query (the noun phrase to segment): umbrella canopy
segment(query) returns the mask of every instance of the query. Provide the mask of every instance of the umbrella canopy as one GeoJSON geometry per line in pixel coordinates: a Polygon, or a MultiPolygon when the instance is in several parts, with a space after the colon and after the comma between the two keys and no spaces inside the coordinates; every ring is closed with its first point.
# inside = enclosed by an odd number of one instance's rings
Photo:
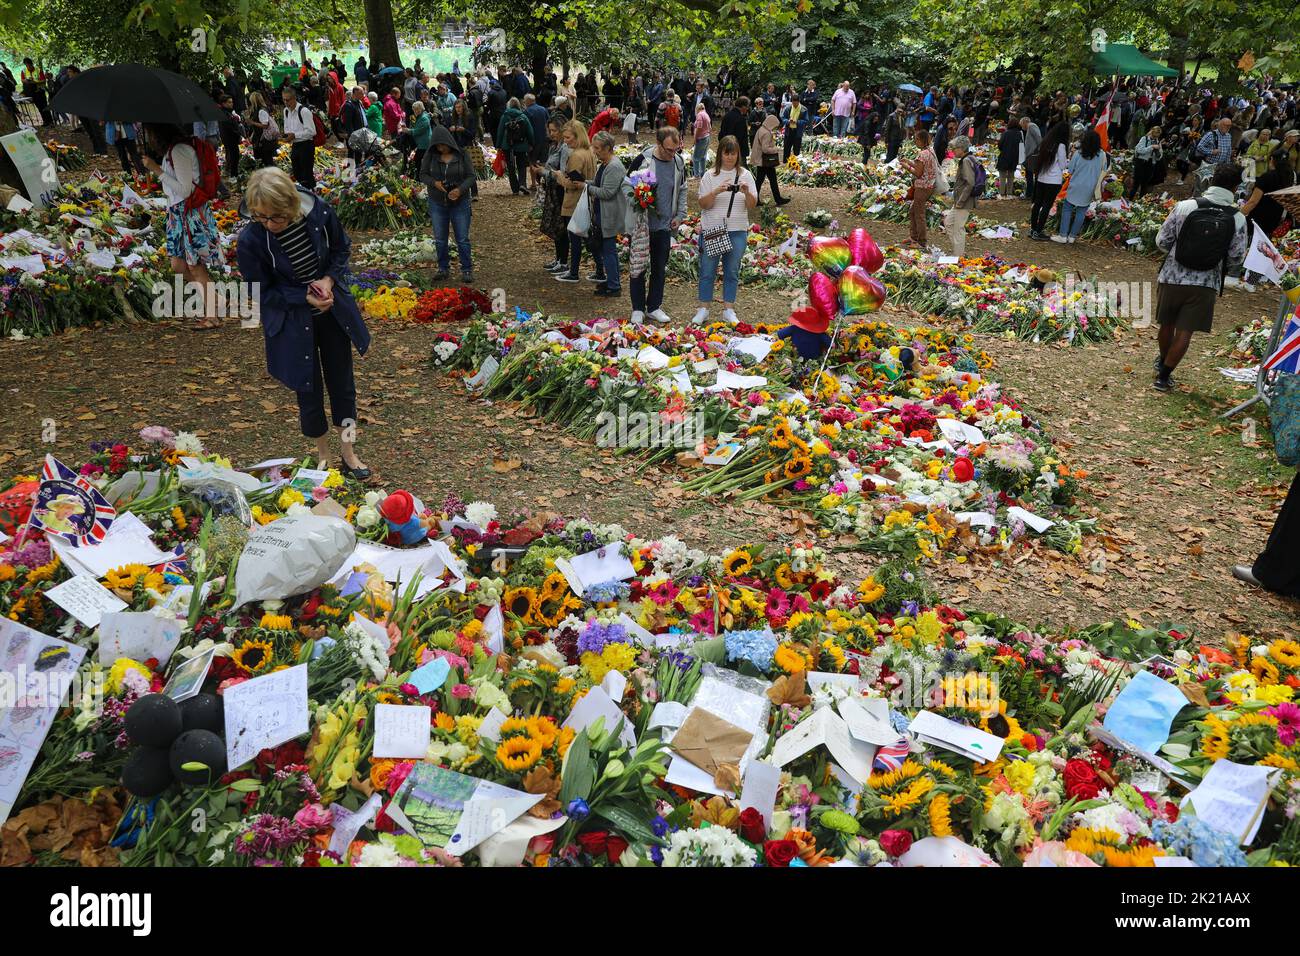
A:
{"type": "Polygon", "coordinates": [[[384,81],[386,77],[401,77],[405,76],[405,71],[402,67],[391,66],[383,68],[376,76],[377,80],[384,81]]]}
{"type": "Polygon", "coordinates": [[[189,79],[168,71],[136,64],[120,64],[89,69],[69,81],[56,95],[50,105],[53,112],[108,121],[185,124],[223,119],[223,115],[211,97],[189,79]]]}
{"type": "Polygon", "coordinates": [[[1280,190],[1271,192],[1266,195],[1278,202],[1294,217],[1300,217],[1300,184],[1280,190]]]}
{"type": "Polygon", "coordinates": [[[922,93],[923,91],[919,86],[909,83],[899,85],[898,90],[903,91],[917,93],[922,93]]]}
{"type": "Polygon", "coordinates": [[[1092,64],[1092,73],[1102,75],[1173,77],[1180,76],[1178,71],[1162,65],[1146,57],[1133,45],[1121,43],[1108,43],[1105,50],[1095,54],[1092,64]]]}

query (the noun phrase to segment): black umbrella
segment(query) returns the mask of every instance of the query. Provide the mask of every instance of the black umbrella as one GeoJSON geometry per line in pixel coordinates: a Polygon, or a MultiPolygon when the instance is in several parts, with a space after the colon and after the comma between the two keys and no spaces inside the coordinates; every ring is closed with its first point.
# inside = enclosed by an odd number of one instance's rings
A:
{"type": "Polygon", "coordinates": [[[168,71],[136,64],[122,64],[89,69],[70,80],[57,93],[50,105],[54,113],[109,121],[184,124],[224,119],[223,114],[209,95],[189,79],[168,71]]]}

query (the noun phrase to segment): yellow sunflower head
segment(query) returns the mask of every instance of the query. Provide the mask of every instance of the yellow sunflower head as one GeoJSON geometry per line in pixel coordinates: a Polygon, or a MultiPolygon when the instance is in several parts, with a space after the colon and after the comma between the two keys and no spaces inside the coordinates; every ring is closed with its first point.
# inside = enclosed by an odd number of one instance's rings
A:
{"type": "Polygon", "coordinates": [[[258,673],[269,670],[273,662],[273,650],[270,642],[257,639],[251,639],[244,642],[232,655],[232,660],[242,669],[251,674],[258,673]]]}
{"type": "Polygon", "coordinates": [[[498,747],[496,753],[497,759],[506,770],[513,772],[522,772],[531,768],[540,760],[543,748],[541,742],[529,736],[512,736],[503,741],[498,747]]]}
{"type": "Polygon", "coordinates": [[[730,577],[736,577],[748,573],[753,567],[753,558],[749,551],[742,549],[735,549],[723,559],[723,572],[730,577]]]}

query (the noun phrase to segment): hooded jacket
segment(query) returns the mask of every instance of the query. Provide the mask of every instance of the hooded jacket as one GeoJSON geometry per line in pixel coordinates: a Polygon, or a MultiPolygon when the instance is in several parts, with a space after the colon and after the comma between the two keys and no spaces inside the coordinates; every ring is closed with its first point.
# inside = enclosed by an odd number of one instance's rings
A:
{"type": "Polygon", "coordinates": [[[454,189],[460,189],[458,200],[467,199],[475,178],[472,164],[463,148],[457,145],[450,131],[445,126],[433,126],[430,138],[430,144],[423,157],[418,177],[428,188],[428,198],[436,204],[446,206],[452,204],[448,194],[454,189]],[[447,146],[453,151],[450,159],[444,164],[438,149],[439,145],[447,146]],[[446,191],[437,188],[433,185],[435,181],[443,181],[446,191]]]}
{"type": "MultiPolygon", "coordinates": [[[[308,391],[312,388],[315,356],[315,339],[312,308],[306,301],[307,285],[296,277],[293,265],[273,233],[254,220],[243,227],[237,239],[237,258],[242,278],[259,290],[260,317],[264,336],[268,371],[274,378],[295,391],[308,391]]],[[[320,277],[329,276],[333,279],[333,308],[325,318],[333,317],[362,356],[369,348],[370,335],[349,289],[350,240],[331,206],[311,193],[299,188],[300,207],[306,221],[306,230],[321,265],[320,277]]],[[[249,215],[246,205],[241,203],[240,216],[249,215]]]]}
{"type": "Polygon", "coordinates": [[[751,166],[761,166],[763,162],[763,153],[774,154],[779,152],[775,140],[775,131],[779,124],[777,117],[769,114],[755,132],[752,147],[749,154],[748,161],[751,166]]]}

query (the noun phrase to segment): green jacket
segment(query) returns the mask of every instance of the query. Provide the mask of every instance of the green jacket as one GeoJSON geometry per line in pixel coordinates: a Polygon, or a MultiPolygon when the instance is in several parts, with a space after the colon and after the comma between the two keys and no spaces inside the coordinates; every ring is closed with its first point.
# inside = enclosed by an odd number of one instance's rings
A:
{"type": "Polygon", "coordinates": [[[534,138],[531,121],[523,111],[518,109],[507,109],[503,114],[497,128],[492,144],[498,148],[508,148],[512,153],[527,152],[532,148],[534,138]],[[512,121],[517,119],[521,122],[523,135],[517,142],[510,146],[506,147],[506,130],[512,121]]]}
{"type": "Polygon", "coordinates": [[[371,103],[366,109],[366,118],[368,128],[377,135],[382,136],[383,132],[382,110],[378,103],[371,103]]]}
{"type": "Polygon", "coordinates": [[[432,134],[432,127],[428,111],[422,113],[411,127],[411,133],[417,149],[425,150],[429,147],[432,134]]]}

